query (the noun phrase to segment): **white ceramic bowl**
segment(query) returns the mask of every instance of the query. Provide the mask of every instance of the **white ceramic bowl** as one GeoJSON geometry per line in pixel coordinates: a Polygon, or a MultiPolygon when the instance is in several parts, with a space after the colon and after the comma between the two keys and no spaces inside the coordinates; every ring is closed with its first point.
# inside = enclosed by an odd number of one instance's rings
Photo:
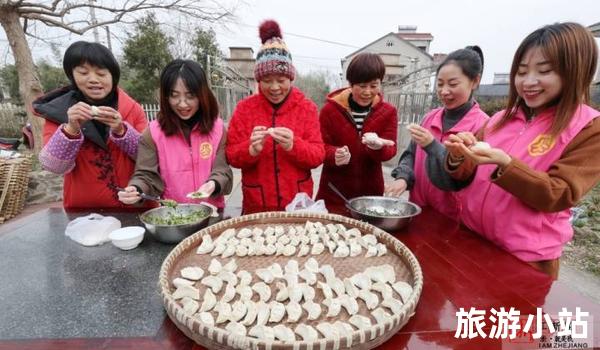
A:
{"type": "Polygon", "coordinates": [[[114,245],[119,248],[123,250],[128,250],[136,248],[142,241],[144,237],[145,228],[138,226],[131,226],[127,227],[124,227],[113,231],[109,234],[109,238],[114,245]]]}

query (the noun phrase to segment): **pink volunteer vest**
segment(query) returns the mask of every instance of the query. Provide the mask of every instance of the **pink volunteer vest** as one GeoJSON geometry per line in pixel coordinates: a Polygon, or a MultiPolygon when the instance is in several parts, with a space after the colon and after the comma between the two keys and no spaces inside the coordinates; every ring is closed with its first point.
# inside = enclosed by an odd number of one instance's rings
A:
{"type": "Polygon", "coordinates": [[[210,176],[220,141],[223,135],[223,122],[221,118],[217,118],[211,132],[207,135],[200,134],[195,126],[190,135],[190,145],[184,138],[181,133],[167,137],[161,129],[158,121],[152,121],[149,126],[151,134],[157,149],[160,173],[165,185],[165,189],[162,198],[173,199],[181,203],[195,203],[206,201],[220,208],[224,208],[224,196],[220,196],[199,200],[190,199],[186,197],[187,193],[197,190],[210,176]]]}
{"type": "MultiPolygon", "coordinates": [[[[415,183],[410,193],[410,200],[415,203],[421,206],[429,206],[446,216],[455,220],[459,221],[460,203],[455,192],[443,191],[434,186],[429,179],[425,166],[426,153],[421,147],[417,146],[416,149],[414,167],[415,183]]],[[[442,130],[442,119],[444,108],[435,109],[426,115],[421,125],[430,130],[436,140],[442,142],[447,139],[449,135],[457,133],[461,131],[470,131],[474,133],[480,129],[489,118],[479,107],[476,102],[472,107],[455,126],[443,133],[442,130]]]]}
{"type": "MultiPolygon", "coordinates": [[[[497,167],[493,165],[480,165],[471,185],[463,191],[459,197],[463,207],[461,218],[466,225],[524,261],[537,261],[553,259],[560,257],[563,245],[572,238],[573,232],[569,221],[570,209],[552,213],[544,213],[530,207],[511,194],[490,181],[490,176],[497,167]]],[[[551,140],[548,134],[556,109],[545,111],[528,123],[521,109],[499,132],[490,133],[490,127],[500,120],[503,111],[495,114],[486,129],[485,140],[493,147],[502,149],[514,158],[521,160],[537,171],[547,172],[552,164],[558,160],[567,146],[576,135],[600,113],[586,105],[581,105],[577,110],[569,125],[556,140],[551,140]]]]}

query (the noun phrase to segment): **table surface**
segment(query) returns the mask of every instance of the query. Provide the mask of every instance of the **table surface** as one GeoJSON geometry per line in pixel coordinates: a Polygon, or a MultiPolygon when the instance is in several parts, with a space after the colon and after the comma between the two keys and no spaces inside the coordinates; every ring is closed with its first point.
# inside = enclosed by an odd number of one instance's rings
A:
{"type": "MultiPolygon", "coordinates": [[[[161,263],[174,246],[156,242],[148,234],[139,247],[130,251],[122,251],[108,243],[98,247],[84,247],[72,241],[63,234],[69,220],[87,213],[66,213],[60,208],[43,210],[14,222],[0,226],[0,301],[2,312],[0,319],[0,350],[17,348],[38,349],[90,349],[95,348],[126,349],[133,348],[156,349],[202,349],[176,328],[165,313],[157,286],[161,263]]],[[[486,310],[515,307],[522,315],[535,314],[538,307],[555,316],[563,307],[574,313],[577,306],[590,314],[589,322],[593,340],[587,347],[600,346],[600,306],[558,281],[554,281],[468,230],[432,211],[425,209],[406,229],[395,234],[416,256],[422,268],[424,279],[424,286],[415,314],[404,328],[379,348],[384,349],[425,349],[486,348],[495,349],[516,347],[538,348],[532,344],[519,344],[519,340],[459,339],[454,337],[457,327],[456,312],[461,308],[486,310]]],[[[102,213],[118,217],[124,226],[140,225],[137,213],[102,213]]]]}

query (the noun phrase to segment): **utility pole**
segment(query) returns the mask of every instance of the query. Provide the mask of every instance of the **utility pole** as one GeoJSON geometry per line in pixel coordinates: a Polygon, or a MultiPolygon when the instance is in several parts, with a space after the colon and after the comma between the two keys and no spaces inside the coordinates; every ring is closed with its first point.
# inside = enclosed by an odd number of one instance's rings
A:
{"type": "Polygon", "coordinates": [[[106,26],[105,26],[107,41],[107,45],[109,50],[112,51],[111,41],[110,34],[110,30],[108,25],[106,26]]]}
{"type": "MultiPolygon", "coordinates": [[[[95,0],[88,0],[90,7],[90,15],[91,17],[92,25],[96,25],[98,23],[97,22],[94,5],[95,0]]],[[[100,42],[99,38],[99,34],[97,26],[92,29],[93,31],[94,39],[96,43],[99,43],[100,42]]]]}

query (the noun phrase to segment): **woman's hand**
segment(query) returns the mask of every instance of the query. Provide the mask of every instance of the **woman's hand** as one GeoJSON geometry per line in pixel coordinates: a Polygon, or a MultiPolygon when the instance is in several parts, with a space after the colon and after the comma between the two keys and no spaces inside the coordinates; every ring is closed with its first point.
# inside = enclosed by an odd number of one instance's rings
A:
{"type": "Polygon", "coordinates": [[[122,120],[122,117],[119,112],[112,108],[107,106],[101,106],[97,108],[98,114],[92,117],[98,121],[109,126],[112,133],[118,136],[122,136],[126,131],[125,126],[122,120]]]}
{"type": "Polygon", "coordinates": [[[381,138],[375,133],[371,132],[368,132],[363,134],[361,139],[361,143],[365,145],[369,148],[375,150],[380,150],[382,147],[387,146],[391,146],[395,145],[395,142],[393,141],[381,138]]]}
{"type": "Polygon", "coordinates": [[[384,196],[395,197],[399,197],[407,188],[407,184],[406,180],[401,178],[393,181],[390,183],[386,184],[384,191],[384,196]]]}
{"type": "Polygon", "coordinates": [[[291,151],[293,147],[294,134],[292,130],[288,128],[284,127],[276,127],[270,129],[270,134],[273,138],[275,142],[279,143],[283,149],[287,151],[291,151]]]}
{"type": "Polygon", "coordinates": [[[214,180],[208,180],[195,191],[198,193],[202,193],[203,197],[210,197],[213,193],[215,191],[216,185],[214,180]]]}
{"type": "Polygon", "coordinates": [[[141,199],[140,195],[138,192],[136,187],[132,186],[127,186],[127,187],[122,190],[124,191],[119,191],[118,194],[118,198],[122,203],[130,205],[139,202],[141,199]]]}
{"type": "Polygon", "coordinates": [[[444,141],[444,145],[445,145],[451,157],[452,158],[456,159],[464,157],[468,151],[468,148],[475,144],[477,141],[476,137],[470,132],[460,132],[450,136],[444,141]]]}
{"type": "Polygon", "coordinates": [[[83,102],[78,102],[72,106],[67,110],[68,122],[66,127],[66,131],[70,134],[74,135],[78,135],[81,131],[81,125],[88,120],[92,119],[91,106],[83,102]]]}
{"type": "Polygon", "coordinates": [[[494,164],[500,167],[504,167],[510,163],[512,159],[508,154],[501,149],[497,148],[489,148],[487,149],[478,149],[474,150],[468,149],[467,150],[466,156],[473,160],[477,165],[482,164],[494,164]]]}
{"type": "Polygon", "coordinates": [[[411,137],[420,147],[424,148],[433,142],[434,138],[429,130],[421,126],[416,124],[411,124],[408,129],[411,135],[411,137]]]}
{"type": "Polygon", "coordinates": [[[351,158],[351,154],[347,145],[344,146],[336,149],[335,154],[335,162],[336,166],[340,166],[348,164],[351,158]]]}
{"type": "Polygon", "coordinates": [[[265,138],[267,134],[267,128],[264,126],[255,126],[252,131],[250,137],[250,141],[249,152],[251,156],[256,156],[263,150],[265,138]]]}

